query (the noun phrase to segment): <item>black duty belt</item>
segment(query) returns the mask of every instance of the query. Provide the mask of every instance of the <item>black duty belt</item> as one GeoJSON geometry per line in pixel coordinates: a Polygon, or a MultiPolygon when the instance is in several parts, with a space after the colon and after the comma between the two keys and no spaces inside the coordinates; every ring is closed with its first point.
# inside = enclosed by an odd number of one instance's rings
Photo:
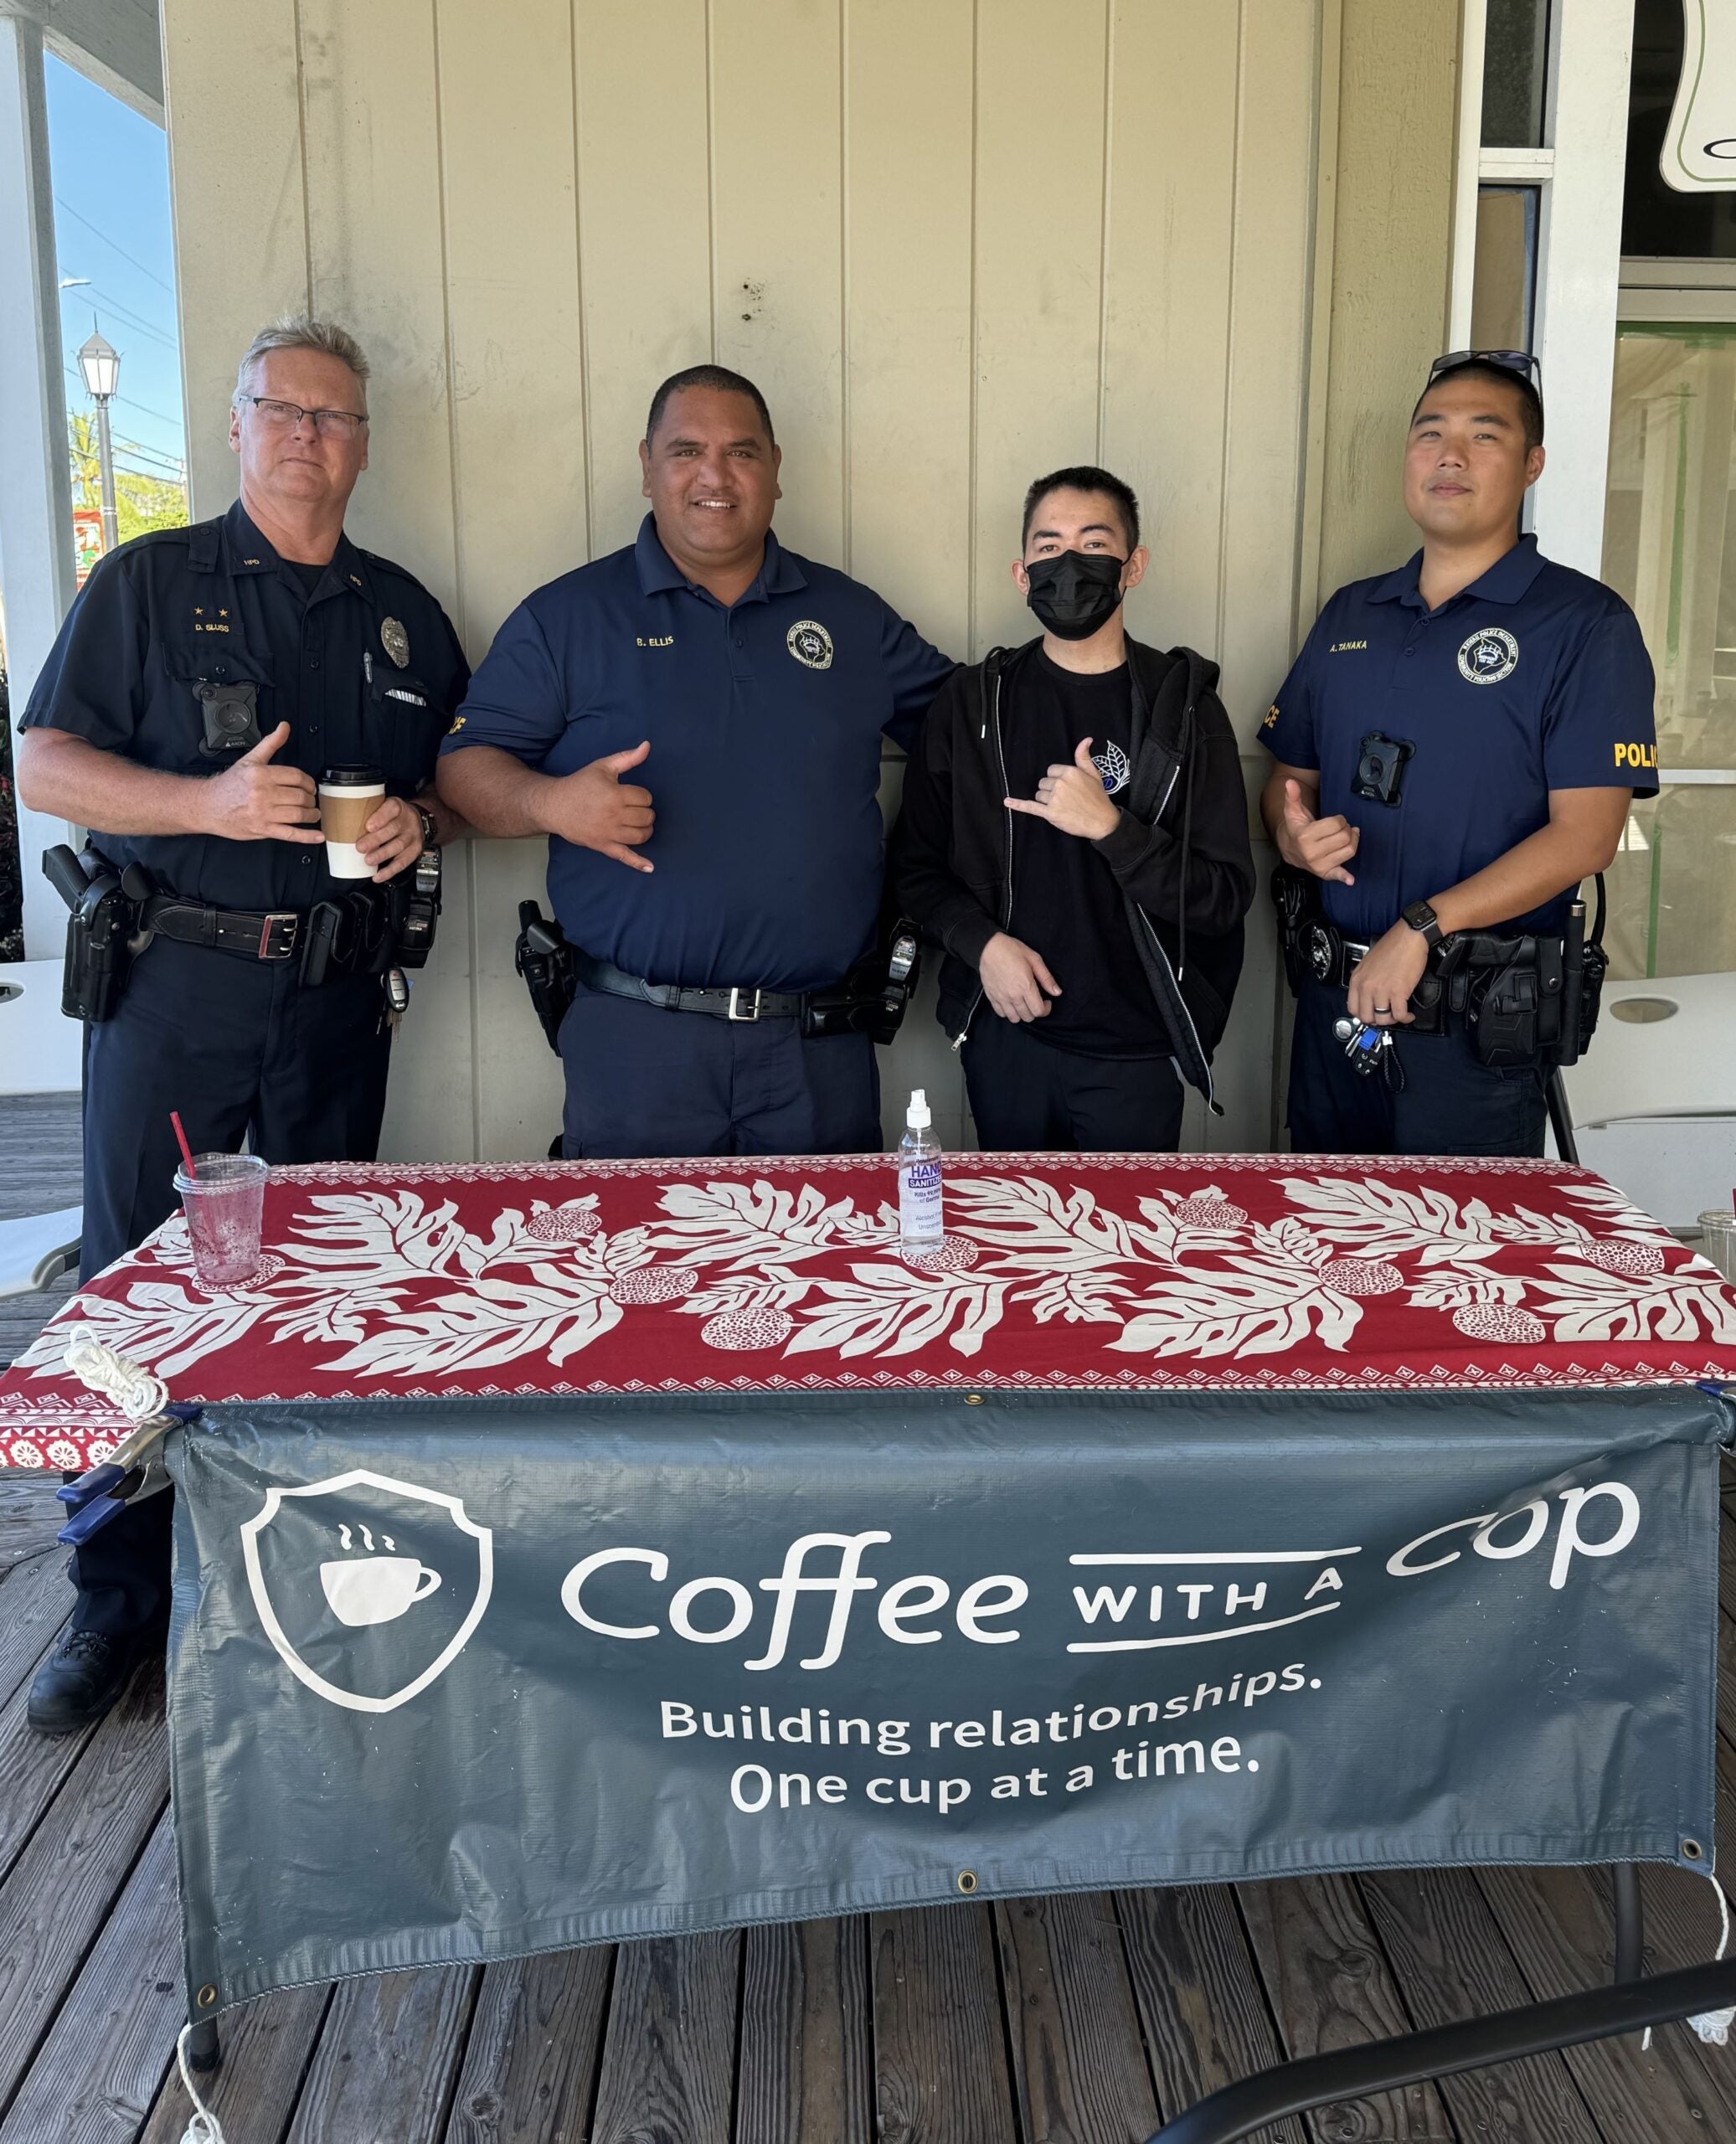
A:
{"type": "Polygon", "coordinates": [[[305,919],[300,911],[230,911],[170,896],[156,896],[142,904],[142,921],[147,931],[178,942],[222,951],[245,958],[277,964],[296,957],[305,919]]]}
{"type": "Polygon", "coordinates": [[[577,981],[589,989],[650,1004],[669,1011],[698,1013],[734,1023],[754,1023],[764,1018],[804,1018],[810,1002],[807,995],[748,988],[703,987],[658,984],[637,977],[574,949],[574,972],[577,981]]]}

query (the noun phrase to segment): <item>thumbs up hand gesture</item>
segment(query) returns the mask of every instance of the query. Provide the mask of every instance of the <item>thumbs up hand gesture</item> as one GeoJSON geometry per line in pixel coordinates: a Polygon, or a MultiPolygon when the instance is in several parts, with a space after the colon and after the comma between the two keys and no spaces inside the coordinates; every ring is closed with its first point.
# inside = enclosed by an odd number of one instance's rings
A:
{"type": "Polygon", "coordinates": [[[656,822],[651,792],[642,786],[622,782],[620,777],[644,761],[651,750],[647,740],[633,749],[608,755],[560,779],[548,818],[549,830],[578,846],[587,848],[641,872],[652,873],[654,865],[633,850],[650,840],[656,822]]]}
{"type": "Polygon", "coordinates": [[[1120,817],[1120,809],[1106,792],[1101,775],[1090,755],[1092,740],[1087,736],[1077,745],[1073,763],[1052,763],[1038,785],[1035,800],[1003,799],[1006,809],[1042,817],[1064,832],[1084,838],[1100,839],[1114,830],[1120,817]]]}
{"type": "Polygon", "coordinates": [[[1359,842],[1359,830],[1340,814],[1319,818],[1301,783],[1292,777],[1285,779],[1281,818],[1275,831],[1278,848],[1285,861],[1321,879],[1352,885],[1354,878],[1345,866],[1356,853],[1359,842]]]}

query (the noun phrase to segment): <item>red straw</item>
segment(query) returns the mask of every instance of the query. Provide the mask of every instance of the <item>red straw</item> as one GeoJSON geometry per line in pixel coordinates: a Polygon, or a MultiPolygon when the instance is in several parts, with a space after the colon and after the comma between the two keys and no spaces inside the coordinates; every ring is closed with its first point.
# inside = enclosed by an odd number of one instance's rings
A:
{"type": "Polygon", "coordinates": [[[188,1177],[191,1180],[196,1181],[196,1171],[193,1155],[178,1111],[171,1111],[171,1121],[180,1149],[188,1177]]]}

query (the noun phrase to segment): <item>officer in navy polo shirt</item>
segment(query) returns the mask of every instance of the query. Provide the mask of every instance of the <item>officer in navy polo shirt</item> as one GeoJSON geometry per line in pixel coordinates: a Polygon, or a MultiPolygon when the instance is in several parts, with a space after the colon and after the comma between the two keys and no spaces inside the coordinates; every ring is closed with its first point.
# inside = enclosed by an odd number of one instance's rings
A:
{"type": "Polygon", "coordinates": [[[906,745],[952,665],[866,586],[782,548],[771,531],[780,459],[764,397],[740,374],[704,364],[673,375],[655,394],[640,454],[650,511],[633,544],[538,589],[502,625],[442,749],[438,786],[449,803],[486,833],[548,836],[549,899],[577,957],[578,988],[559,1036],[566,1083],[564,1152],[569,1158],[878,1151],[878,1070],[866,1033],[808,1033],[812,993],[834,991],[873,948],[880,903],[883,829],[877,797],[883,733],[906,745]]]}
{"type": "Polygon", "coordinates": [[[1522,353],[1479,352],[1438,359],[1411,423],[1404,472],[1405,506],[1424,534],[1423,549],[1399,570],[1340,590],[1321,613],[1260,731],[1275,763],[1261,797],[1265,821],[1285,863],[1313,878],[1326,928],[1310,941],[1332,972],[1300,982],[1289,1092],[1289,1126],[1296,1151],[1527,1155],[1542,1152],[1548,1066],[1540,1050],[1517,1062],[1490,1064],[1468,1018],[1441,1012],[1437,1033],[1414,1033],[1418,986],[1452,957],[1454,933],[1559,943],[1576,889],[1615,857],[1631,797],[1656,793],[1652,670],[1633,613],[1609,587],[1541,557],[1534,537],[1517,534],[1522,500],[1544,466],[1543,410],[1533,360],[1522,353]],[[1333,1026],[1346,1017],[1392,1034],[1373,1075],[1357,1071],[1333,1026]]]}

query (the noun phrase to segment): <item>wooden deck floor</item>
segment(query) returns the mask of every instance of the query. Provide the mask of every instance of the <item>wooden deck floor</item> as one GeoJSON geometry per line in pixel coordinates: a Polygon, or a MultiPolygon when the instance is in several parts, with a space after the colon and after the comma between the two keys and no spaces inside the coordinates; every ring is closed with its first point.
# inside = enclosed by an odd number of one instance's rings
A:
{"type": "MultiPolygon", "coordinates": [[[[211,2095],[233,2144],[1134,2144],[1202,2093],[1268,2061],[1593,1983],[1610,1965],[1607,1879],[1594,1872],[1491,1872],[1341,1878],[957,1906],[567,1953],[523,1964],[406,1972],[263,1999],[224,2021],[226,2060],[211,2095]]],[[[178,2144],[190,2110],[168,2069],[180,2010],[161,1673],[144,1677],[94,1733],[55,1743],[31,1736],[23,1721],[24,1685],[68,1607],[49,1479],[0,1480],[0,2144],[178,2144]]],[[[1265,2132],[1289,2144],[1697,2144],[1736,2136],[1736,2050],[1708,2049],[1677,2027],[1642,2054],[1635,2043],[1605,2044],[1326,2113],[1265,2132]]],[[[1717,1913],[1703,1882],[1666,1870],[1647,1872],[1648,1962],[1657,1970],[1710,1956],[1717,1913]]],[[[1719,1835],[1736,1831],[1736,1482],[1725,1497],[1719,1835]]]]}

